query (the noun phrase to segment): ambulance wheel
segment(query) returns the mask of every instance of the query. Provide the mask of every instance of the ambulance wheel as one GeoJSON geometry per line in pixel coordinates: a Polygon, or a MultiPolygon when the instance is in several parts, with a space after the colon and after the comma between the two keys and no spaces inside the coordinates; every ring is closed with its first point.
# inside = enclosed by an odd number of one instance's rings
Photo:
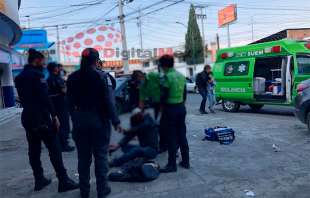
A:
{"type": "Polygon", "coordinates": [[[225,99],[222,103],[223,110],[226,112],[235,112],[239,111],[240,107],[240,104],[232,101],[225,101],[225,99]]]}
{"type": "Polygon", "coordinates": [[[263,108],[264,105],[254,104],[249,104],[249,107],[254,111],[258,111],[263,108]]]}

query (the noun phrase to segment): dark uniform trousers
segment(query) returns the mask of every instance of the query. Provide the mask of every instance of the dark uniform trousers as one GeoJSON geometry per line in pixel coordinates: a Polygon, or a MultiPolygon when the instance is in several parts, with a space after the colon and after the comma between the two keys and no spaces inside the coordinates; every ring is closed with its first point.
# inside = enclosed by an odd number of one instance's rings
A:
{"type": "Polygon", "coordinates": [[[70,131],[70,123],[69,112],[67,110],[67,106],[66,108],[65,104],[63,108],[56,108],[56,113],[60,123],[59,133],[60,143],[62,147],[68,146],[69,143],[68,142],[70,131]]]}
{"type": "Polygon", "coordinates": [[[110,140],[111,130],[110,123],[106,118],[106,120],[97,112],[88,112],[76,111],[72,113],[73,129],[72,134],[77,147],[78,157],[78,167],[80,186],[81,194],[89,195],[90,187],[90,168],[92,160],[92,156],[94,156],[95,164],[95,170],[97,189],[98,197],[104,197],[104,191],[107,186],[108,160],[108,147],[110,140]]]}
{"type": "Polygon", "coordinates": [[[183,163],[189,163],[189,148],[187,139],[186,134],[186,126],[185,122],[186,114],[186,109],[183,103],[181,104],[168,104],[164,106],[162,116],[162,123],[164,130],[168,147],[168,165],[174,167],[176,167],[176,156],[177,148],[179,147],[181,151],[182,159],[183,163]]]}
{"type": "Polygon", "coordinates": [[[46,146],[48,150],[50,159],[53,166],[56,172],[57,176],[60,181],[66,180],[68,176],[67,175],[66,170],[63,163],[61,151],[58,137],[57,136],[56,132],[49,128],[45,127],[41,127],[36,129],[32,129],[26,128],[26,134],[28,142],[28,152],[30,164],[33,170],[33,172],[35,179],[41,179],[43,176],[43,170],[40,158],[41,152],[41,144],[42,140],[43,142],[46,146]]]}

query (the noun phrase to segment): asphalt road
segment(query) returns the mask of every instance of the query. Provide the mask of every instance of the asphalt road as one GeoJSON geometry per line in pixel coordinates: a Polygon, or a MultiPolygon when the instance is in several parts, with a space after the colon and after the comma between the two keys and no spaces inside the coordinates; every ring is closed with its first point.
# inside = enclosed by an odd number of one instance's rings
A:
{"type": "MultiPolygon", "coordinates": [[[[266,106],[260,113],[254,113],[244,106],[239,113],[224,113],[219,105],[216,114],[200,115],[198,111],[200,100],[199,95],[192,94],[188,96],[187,107],[187,125],[192,167],[190,171],[179,168],[178,173],[162,174],[159,179],[148,183],[111,183],[113,192],[110,198],[143,198],[147,197],[158,198],[237,198],[250,197],[251,193],[255,193],[255,197],[272,198],[308,198],[310,194],[310,135],[305,126],[298,121],[292,114],[292,108],[275,106],[266,106]],[[236,133],[236,139],[233,144],[226,146],[213,142],[202,141],[204,128],[214,126],[225,126],[232,127],[236,133]],[[276,144],[280,151],[276,153],[271,145],[276,144]]],[[[46,175],[53,178],[53,184],[37,194],[32,191],[33,185],[33,180],[27,157],[27,146],[23,129],[17,119],[0,126],[0,195],[4,198],[57,198],[63,197],[74,198],[79,196],[78,191],[61,194],[56,193],[57,187],[57,181],[48,159],[48,155],[45,148],[42,153],[42,160],[45,169],[46,175]]],[[[67,153],[63,156],[69,173],[73,178],[76,173],[77,161],[75,153],[67,153]]],[[[163,154],[158,157],[157,161],[163,166],[166,162],[167,154],[163,154]]],[[[92,197],[96,197],[94,176],[92,182],[92,197]]],[[[125,126],[128,122],[128,115],[123,115],[122,120],[125,126]]],[[[116,142],[120,137],[115,132],[111,141],[116,142]]]]}

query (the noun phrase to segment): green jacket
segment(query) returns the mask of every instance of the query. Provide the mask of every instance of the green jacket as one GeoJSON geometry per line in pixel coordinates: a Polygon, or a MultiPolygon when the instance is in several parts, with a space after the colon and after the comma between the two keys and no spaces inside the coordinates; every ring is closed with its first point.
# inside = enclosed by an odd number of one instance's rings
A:
{"type": "Polygon", "coordinates": [[[160,101],[160,74],[157,72],[151,72],[146,75],[146,78],[140,89],[140,100],[142,101],[146,101],[144,100],[149,99],[153,102],[159,103],[160,101]]]}
{"type": "Polygon", "coordinates": [[[169,69],[165,74],[162,85],[164,89],[169,90],[167,94],[167,104],[176,104],[184,102],[185,98],[184,95],[187,93],[183,93],[186,91],[186,79],[182,74],[178,72],[173,68],[171,69],[169,69]]]}

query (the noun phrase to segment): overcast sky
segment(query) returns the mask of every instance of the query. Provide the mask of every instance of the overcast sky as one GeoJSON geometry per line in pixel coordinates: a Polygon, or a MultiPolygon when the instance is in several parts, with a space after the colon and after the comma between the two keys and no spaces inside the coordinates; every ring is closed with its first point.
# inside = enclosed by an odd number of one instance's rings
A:
{"type": "MultiPolygon", "coordinates": [[[[143,8],[156,2],[160,2],[160,0],[148,1],[150,0],[135,0],[124,7],[125,14],[134,12],[142,7],[142,15],[158,8],[162,8],[161,10],[142,17],[142,27],[144,48],[169,47],[183,45],[185,38],[186,28],[179,24],[174,23],[177,21],[187,24],[190,3],[206,5],[207,20],[205,20],[205,32],[207,42],[214,41],[217,32],[220,36],[221,44],[224,48],[227,44],[227,32],[226,28],[218,28],[217,21],[217,16],[218,10],[230,4],[235,3],[238,5],[238,20],[230,26],[232,44],[237,45],[249,43],[252,39],[252,20],[254,29],[254,39],[258,39],[284,29],[291,28],[310,27],[310,5],[309,0],[226,0],[216,1],[218,0],[188,0],[173,6],[165,8],[168,5],[177,0],[169,0],[144,11],[143,8]]],[[[22,4],[20,12],[22,26],[27,26],[27,19],[25,16],[30,15],[30,25],[33,27],[41,27],[44,25],[53,25],[84,21],[97,21],[89,24],[70,26],[61,30],[61,38],[64,39],[70,36],[74,35],[78,32],[100,24],[105,24],[105,19],[114,19],[118,16],[117,0],[106,0],[101,4],[88,7],[76,6],[77,4],[87,2],[95,2],[100,0],[55,0],[51,1],[33,0],[22,0],[22,4]]],[[[128,22],[126,24],[128,47],[139,47],[139,40],[137,22],[135,18],[139,15],[137,13],[127,17],[128,22]]],[[[55,41],[56,33],[55,28],[48,28],[49,40],[55,41]]],[[[114,23],[108,22],[113,25],[119,30],[119,24],[115,19],[114,23]]]]}

